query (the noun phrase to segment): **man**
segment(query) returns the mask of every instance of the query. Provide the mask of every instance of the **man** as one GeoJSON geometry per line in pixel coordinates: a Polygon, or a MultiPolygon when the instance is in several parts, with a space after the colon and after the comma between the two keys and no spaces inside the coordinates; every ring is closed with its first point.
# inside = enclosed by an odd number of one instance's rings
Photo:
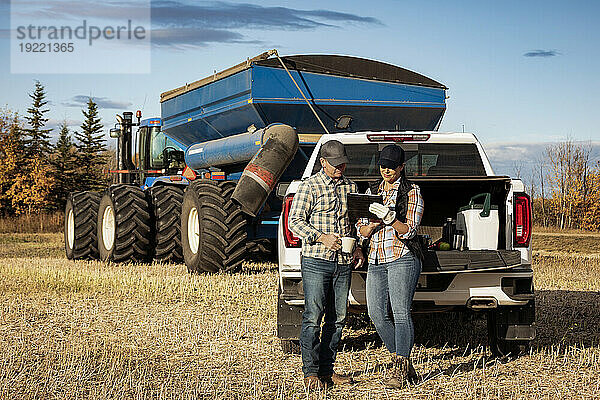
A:
{"type": "Polygon", "coordinates": [[[351,235],[352,228],[347,215],[347,193],[358,192],[357,185],[343,176],[348,160],[343,143],[332,139],[321,146],[320,161],[322,169],[302,183],[294,197],[288,221],[290,230],[302,239],[302,254],[301,269],[305,304],[300,339],[303,366],[304,384],[309,389],[321,388],[326,386],[352,383],[352,378],[334,373],[333,367],[346,316],[348,296],[351,277],[351,263],[356,260],[358,269],[365,260],[360,249],[356,249],[352,255],[341,252],[341,237],[351,235]],[[322,332],[320,325],[324,316],[322,332]]]}

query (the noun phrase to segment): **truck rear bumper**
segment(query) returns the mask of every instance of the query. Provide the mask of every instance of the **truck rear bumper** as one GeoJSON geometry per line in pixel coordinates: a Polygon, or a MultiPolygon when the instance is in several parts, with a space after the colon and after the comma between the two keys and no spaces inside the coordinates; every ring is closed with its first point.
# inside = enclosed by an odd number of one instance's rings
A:
{"type": "MultiPolygon", "coordinates": [[[[524,266],[519,268],[486,270],[452,273],[437,273],[425,272],[421,274],[414,298],[415,303],[425,303],[441,307],[466,307],[476,311],[496,308],[500,306],[523,306],[534,297],[532,284],[533,272],[524,266]]],[[[282,290],[282,299],[289,305],[301,306],[304,304],[300,269],[292,270],[288,268],[280,270],[280,283],[282,290]]],[[[366,306],[366,271],[354,271],[352,275],[351,289],[349,295],[349,305],[354,306],[366,306]]]]}
{"type": "MultiPolygon", "coordinates": [[[[488,271],[452,274],[447,281],[447,287],[444,289],[437,280],[429,279],[442,274],[422,274],[419,280],[419,285],[414,297],[414,302],[426,302],[441,306],[463,306],[475,310],[494,308],[501,306],[517,306],[526,304],[529,299],[533,297],[533,290],[529,284],[530,290],[522,289],[519,293],[509,290],[508,285],[518,282],[520,287],[525,288],[527,282],[531,283],[532,277],[532,272],[513,272],[509,270],[495,270],[494,272],[488,271]],[[428,286],[428,281],[434,281],[434,287],[428,286]]],[[[366,305],[366,273],[354,273],[349,299],[351,305],[366,305]]]]}

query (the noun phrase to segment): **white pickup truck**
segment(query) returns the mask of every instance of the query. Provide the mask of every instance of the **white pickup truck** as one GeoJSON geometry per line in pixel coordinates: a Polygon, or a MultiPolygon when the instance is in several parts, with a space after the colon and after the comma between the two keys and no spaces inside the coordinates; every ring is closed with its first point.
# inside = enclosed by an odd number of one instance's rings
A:
{"type": "MultiPolygon", "coordinates": [[[[497,208],[498,232],[486,232],[486,236],[497,235],[497,249],[469,249],[464,246],[459,250],[427,250],[412,308],[414,313],[458,311],[487,313],[489,346],[494,355],[515,355],[524,351],[535,337],[535,306],[534,299],[531,242],[531,208],[530,199],[521,180],[495,175],[483,148],[474,135],[466,133],[414,132],[357,132],[322,135],[312,153],[301,179],[306,179],[320,169],[318,156],[321,145],[327,141],[335,139],[345,144],[349,161],[345,175],[358,184],[360,192],[364,193],[370,183],[380,178],[377,162],[379,151],[388,144],[395,143],[403,148],[406,154],[406,171],[408,179],[419,185],[424,199],[425,209],[418,233],[435,242],[443,239],[443,225],[450,219],[455,219],[460,208],[468,204],[471,198],[481,193],[490,193],[491,207],[497,208]]],[[[279,286],[278,293],[278,334],[285,352],[297,351],[304,302],[301,275],[301,241],[289,231],[287,219],[293,197],[301,181],[297,180],[277,188],[284,201],[278,229],[279,286]]],[[[366,268],[353,271],[349,300],[349,311],[366,312],[365,286],[366,268]]],[[[468,229],[473,233],[487,227],[472,227],[468,229]]]]}

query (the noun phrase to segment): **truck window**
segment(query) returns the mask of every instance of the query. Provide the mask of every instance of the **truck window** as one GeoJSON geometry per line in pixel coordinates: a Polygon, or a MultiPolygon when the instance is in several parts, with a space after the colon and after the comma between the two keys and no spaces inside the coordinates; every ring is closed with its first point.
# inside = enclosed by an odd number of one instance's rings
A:
{"type": "MultiPolygon", "coordinates": [[[[399,145],[404,148],[406,159],[405,164],[407,177],[424,176],[485,176],[485,169],[477,148],[475,144],[455,144],[412,143],[399,145]]],[[[379,168],[377,164],[380,149],[388,144],[348,144],[346,150],[349,160],[345,174],[350,177],[380,177],[379,168]]],[[[313,167],[313,174],[322,169],[318,160],[313,167]]]]}
{"type": "Polygon", "coordinates": [[[476,144],[419,144],[419,160],[421,164],[418,169],[418,175],[423,176],[486,176],[485,169],[478,150],[476,144]]]}

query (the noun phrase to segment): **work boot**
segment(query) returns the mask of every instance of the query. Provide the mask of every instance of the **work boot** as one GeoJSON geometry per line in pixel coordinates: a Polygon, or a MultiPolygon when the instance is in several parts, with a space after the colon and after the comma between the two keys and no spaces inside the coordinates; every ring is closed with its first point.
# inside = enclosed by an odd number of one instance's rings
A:
{"type": "Polygon", "coordinates": [[[318,377],[313,375],[314,376],[309,376],[304,378],[304,385],[306,389],[310,391],[315,390],[320,390],[325,388],[325,386],[318,377]]]}
{"type": "Polygon", "coordinates": [[[385,385],[392,388],[401,389],[405,387],[408,381],[413,381],[411,375],[416,378],[416,373],[410,362],[409,358],[397,355],[393,356],[393,368],[390,373],[390,378],[384,382],[385,385]]]}
{"type": "Polygon", "coordinates": [[[354,383],[353,378],[350,376],[338,374],[334,372],[332,375],[329,375],[321,376],[320,379],[323,384],[327,386],[334,386],[352,384],[354,383]]]}
{"type": "Polygon", "coordinates": [[[418,380],[418,376],[412,363],[409,358],[408,360],[408,366],[409,364],[408,373],[408,381],[412,384],[416,383],[418,380]]]}

